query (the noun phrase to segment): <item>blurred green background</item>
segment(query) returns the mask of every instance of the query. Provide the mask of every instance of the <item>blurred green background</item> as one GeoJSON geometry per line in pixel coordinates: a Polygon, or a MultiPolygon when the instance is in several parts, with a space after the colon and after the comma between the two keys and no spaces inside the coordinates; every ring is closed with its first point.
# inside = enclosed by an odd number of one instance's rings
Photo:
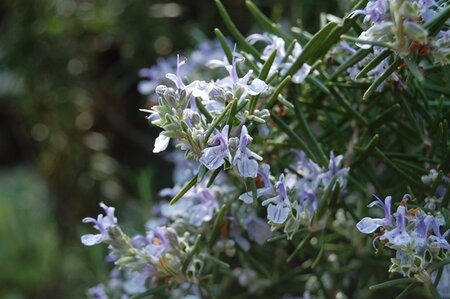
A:
{"type": "MultiPolygon", "coordinates": [[[[119,219],[131,233],[142,228],[151,201],[156,199],[157,190],[170,184],[170,164],[151,152],[158,131],[148,125],[143,113],[137,111],[146,105],[146,98],[137,93],[138,73],[140,68],[151,66],[157,58],[175,54],[192,47],[205,38],[213,38],[213,29],[217,27],[227,33],[212,0],[149,1],[126,0],[1,0],[0,8],[0,298],[83,298],[86,289],[107,278],[109,266],[104,262],[106,250],[105,246],[83,247],[78,238],[91,228],[80,223],[83,217],[99,214],[98,202],[103,201],[117,207],[119,219]]],[[[289,1],[261,0],[255,2],[266,14],[276,20],[300,24],[310,31],[315,31],[319,25],[321,11],[342,15],[342,10],[349,4],[345,1],[289,1]]],[[[259,30],[254,25],[243,0],[222,1],[243,33],[259,30]]]]}

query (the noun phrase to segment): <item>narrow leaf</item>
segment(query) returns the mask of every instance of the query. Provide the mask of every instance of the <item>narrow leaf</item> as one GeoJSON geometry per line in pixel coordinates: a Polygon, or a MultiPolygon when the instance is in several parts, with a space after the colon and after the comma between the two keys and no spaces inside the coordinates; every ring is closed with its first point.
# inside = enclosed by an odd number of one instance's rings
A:
{"type": "Polygon", "coordinates": [[[225,55],[227,58],[229,64],[231,64],[233,60],[233,55],[232,51],[227,42],[222,32],[217,28],[215,28],[214,31],[220,43],[222,48],[224,51],[225,55]]]}
{"type": "Polygon", "coordinates": [[[282,119],[272,112],[271,113],[271,117],[273,121],[277,124],[280,129],[281,130],[286,133],[299,148],[299,149],[303,150],[308,157],[314,157],[314,156],[311,150],[307,145],[302,139],[302,138],[295,133],[282,119]]]}
{"type": "Polygon", "coordinates": [[[292,253],[287,259],[286,262],[288,263],[292,261],[292,260],[297,254],[306,244],[312,237],[313,235],[313,233],[311,232],[301,241],[292,253]]]}
{"type": "Polygon", "coordinates": [[[211,248],[214,244],[218,236],[219,236],[220,230],[223,224],[226,212],[227,212],[227,207],[224,203],[221,208],[217,214],[215,218],[213,229],[210,237],[208,243],[208,247],[211,248]]]}
{"type": "Polygon", "coordinates": [[[353,55],[347,60],[342,63],[329,78],[329,80],[333,80],[338,77],[340,73],[344,71],[350,67],[358,63],[359,62],[372,52],[371,49],[360,49],[353,55]]]}
{"type": "Polygon", "coordinates": [[[278,99],[279,94],[280,94],[291,81],[291,77],[289,76],[288,76],[281,81],[281,82],[276,88],[269,99],[267,106],[267,110],[271,110],[276,103],[278,99]]]}
{"type": "Polygon", "coordinates": [[[396,58],[396,60],[388,66],[388,67],[380,76],[376,78],[372,84],[369,87],[364,94],[363,97],[364,100],[368,99],[375,91],[378,87],[382,83],[394,72],[401,63],[403,61],[400,59],[396,58]]]}
{"type": "Polygon", "coordinates": [[[370,290],[375,291],[373,290],[378,290],[392,287],[393,286],[401,285],[402,284],[415,282],[416,280],[412,278],[401,278],[397,279],[388,281],[378,284],[370,286],[369,289],[370,290]]]}
{"type": "Polygon", "coordinates": [[[324,27],[315,34],[311,39],[304,47],[302,52],[286,74],[291,76],[295,74],[302,65],[312,57],[321,45],[326,39],[329,34],[330,34],[331,30],[337,26],[337,23],[331,22],[324,27]]]}
{"type": "Polygon", "coordinates": [[[400,105],[399,104],[395,104],[385,110],[384,112],[379,115],[373,120],[369,123],[369,128],[373,129],[377,128],[383,124],[385,124],[388,120],[392,119],[393,116],[397,111],[400,107],[400,105]]]}
{"type": "Polygon", "coordinates": [[[225,8],[221,2],[220,0],[215,0],[216,5],[221,16],[226,26],[232,35],[243,50],[249,53],[254,56],[255,59],[260,60],[260,55],[258,51],[251,45],[247,42],[245,38],[239,31],[231,19],[225,8]]]}
{"type": "Polygon", "coordinates": [[[406,58],[405,57],[404,61],[406,65],[411,73],[419,82],[423,82],[424,81],[424,77],[421,72],[417,64],[413,60],[406,58]]]}
{"type": "Polygon", "coordinates": [[[188,253],[184,261],[183,260],[182,271],[184,273],[186,271],[188,266],[195,254],[199,251],[200,247],[200,241],[202,237],[202,236],[200,233],[196,238],[193,245],[191,250],[188,253]]]}
{"type": "Polygon", "coordinates": [[[433,36],[438,33],[440,28],[445,24],[450,17],[450,5],[448,5],[445,9],[441,10],[439,14],[438,14],[433,18],[424,24],[424,27],[428,30],[430,35],[433,36]]]}
{"type": "Polygon", "coordinates": [[[169,205],[173,205],[174,204],[184,196],[192,187],[196,185],[198,176],[198,174],[197,174],[179,191],[177,195],[176,195],[170,200],[169,205]]]}
{"type": "Polygon", "coordinates": [[[295,112],[298,122],[300,128],[302,132],[304,132],[306,142],[313,153],[316,161],[323,166],[327,167],[328,163],[328,159],[316,138],[314,136],[304,116],[300,102],[297,97],[292,100],[294,106],[295,112]]]}
{"type": "Polygon", "coordinates": [[[248,9],[257,22],[265,29],[269,32],[281,37],[285,40],[289,40],[291,39],[286,33],[281,30],[281,26],[280,25],[273,22],[261,12],[253,2],[249,0],[247,0],[246,5],[248,9]]]}
{"type": "Polygon", "coordinates": [[[370,71],[381,63],[381,61],[382,61],[389,56],[391,52],[389,49],[385,49],[375,57],[369,62],[366,65],[356,76],[355,78],[358,79],[360,79],[364,77],[370,71]]]}

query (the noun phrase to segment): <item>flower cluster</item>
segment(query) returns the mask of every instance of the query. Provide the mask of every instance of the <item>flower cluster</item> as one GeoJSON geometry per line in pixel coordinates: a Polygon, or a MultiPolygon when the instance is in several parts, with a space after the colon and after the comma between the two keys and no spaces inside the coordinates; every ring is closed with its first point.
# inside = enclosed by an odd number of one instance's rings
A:
{"type": "Polygon", "coordinates": [[[384,44],[392,48],[402,56],[406,56],[415,52],[419,45],[428,46],[434,49],[436,59],[440,57],[445,59],[439,61],[448,63],[448,57],[443,53],[448,53],[448,45],[443,45],[444,40],[440,41],[448,31],[441,31],[436,38],[437,44],[430,38],[426,23],[443,10],[446,6],[433,0],[370,0],[365,8],[353,11],[353,15],[364,15],[364,23],[368,24],[369,28],[361,33],[359,37],[360,43],[356,44],[362,48],[370,48],[371,44],[376,43],[384,44]]]}
{"type": "Polygon", "coordinates": [[[428,282],[431,277],[427,270],[429,263],[438,260],[442,260],[450,249],[450,245],[446,239],[450,232],[448,229],[443,235],[439,228],[445,224],[444,217],[440,214],[431,215],[426,213],[421,208],[408,208],[408,202],[412,197],[407,193],[403,198],[394,214],[391,213],[392,197],[390,196],[386,197],[384,202],[379,198],[375,196],[376,200],[370,203],[368,207],[381,206],[384,212],[384,218],[376,218],[366,217],[359,221],[356,226],[360,232],[367,234],[377,232],[374,241],[379,240],[385,246],[396,250],[396,257],[391,260],[392,262],[389,272],[397,272],[409,277],[414,276],[421,281],[428,282]]]}
{"type": "Polygon", "coordinates": [[[257,189],[255,193],[251,191],[240,195],[239,199],[248,204],[253,203],[253,195],[257,198],[263,199],[262,205],[267,207],[267,218],[273,226],[273,230],[279,227],[284,224],[284,231],[290,239],[298,229],[300,225],[310,226],[319,204],[320,200],[327,200],[323,196],[325,192],[328,188],[334,188],[335,184],[339,183],[340,187],[345,187],[346,183],[346,177],[349,171],[349,167],[342,167],[343,155],[335,156],[332,152],[329,162],[328,169],[321,167],[306,157],[305,152],[296,152],[297,162],[292,170],[280,175],[279,179],[273,184],[270,178],[270,166],[264,163],[258,174],[263,182],[262,187],[257,189]]]}
{"type": "MultiPolygon", "coordinates": [[[[255,33],[247,37],[247,40],[252,44],[259,42],[266,44],[262,52],[261,57],[262,61],[267,61],[272,53],[272,52],[276,51],[276,55],[269,72],[269,77],[277,72],[282,75],[286,74],[300,55],[302,51],[301,45],[296,41],[287,48],[283,39],[275,35],[266,33],[260,34],[255,33]]],[[[302,83],[311,71],[311,66],[307,64],[303,64],[292,77],[291,81],[297,84],[302,83]]]]}
{"type": "MultiPolygon", "coordinates": [[[[106,215],[100,214],[97,219],[88,217],[82,221],[88,223],[92,222],[94,226],[100,233],[96,235],[88,234],[81,236],[81,242],[85,245],[90,246],[101,243],[107,244],[110,252],[108,258],[109,262],[114,262],[117,268],[112,272],[115,283],[113,288],[127,296],[141,293],[153,285],[157,285],[161,283],[178,283],[195,279],[198,270],[193,270],[196,266],[191,264],[198,262],[188,257],[191,249],[190,236],[186,234],[180,238],[173,227],[160,226],[147,230],[145,235],[136,235],[131,238],[124,234],[120,228],[114,215],[114,209],[101,202],[100,206],[104,209],[106,215]],[[183,264],[189,265],[188,269],[183,269],[183,264]]],[[[98,286],[89,291],[94,298],[106,298],[103,287],[98,286]]]]}
{"type": "MultiPolygon", "coordinates": [[[[234,107],[245,105],[247,101],[246,97],[259,95],[267,89],[267,85],[263,81],[255,78],[250,85],[251,69],[244,77],[240,78],[237,73],[236,60],[234,59],[231,65],[222,62],[221,65],[227,69],[229,76],[216,81],[208,82],[197,80],[185,85],[179,71],[184,62],[178,60],[176,74],[169,73],[165,76],[174,83],[176,89],[164,85],[160,85],[155,89],[160,99],[159,105],[153,106],[151,110],[143,110],[150,113],[149,119],[151,123],[165,129],[156,140],[154,151],[156,153],[163,151],[167,148],[171,137],[176,139],[181,149],[186,150],[189,155],[200,161],[209,169],[215,169],[223,165],[225,159],[237,166],[243,177],[254,175],[255,162],[249,159],[250,157],[261,160],[259,156],[250,151],[247,147],[252,139],[244,125],[241,131],[238,148],[235,156],[232,162],[228,142],[229,127],[225,124],[221,133],[214,128],[213,119],[222,119],[234,107]],[[217,131],[209,141],[213,129],[217,131]],[[219,143],[217,146],[209,147],[207,146],[219,143]],[[252,167],[248,171],[247,167],[252,167]]],[[[234,116],[242,125],[246,120],[246,114],[239,112],[234,116]]],[[[211,64],[217,62],[207,61],[211,64]]],[[[258,117],[263,123],[263,119],[258,117]]]]}
{"type": "MultiPolygon", "coordinates": [[[[212,73],[204,71],[207,69],[205,61],[221,59],[223,56],[223,52],[222,48],[217,40],[206,40],[199,43],[198,46],[189,53],[189,61],[186,61],[184,68],[180,70],[180,76],[184,77],[187,73],[192,80],[198,79],[212,73]]],[[[159,58],[154,65],[148,68],[144,68],[139,71],[139,74],[142,79],[138,85],[138,89],[141,94],[148,96],[151,103],[157,102],[157,95],[155,94],[155,90],[158,85],[169,84],[170,80],[165,77],[166,74],[172,72],[177,66],[177,56],[170,56],[166,58],[159,58]]],[[[210,79],[214,79],[213,75],[210,79]]]]}

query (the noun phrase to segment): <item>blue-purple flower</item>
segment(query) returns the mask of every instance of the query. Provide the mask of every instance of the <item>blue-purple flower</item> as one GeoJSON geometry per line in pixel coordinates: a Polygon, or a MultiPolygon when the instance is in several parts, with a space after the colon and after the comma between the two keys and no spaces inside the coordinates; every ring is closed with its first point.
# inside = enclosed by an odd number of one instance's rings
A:
{"type": "Polygon", "coordinates": [[[217,169],[225,163],[225,160],[232,161],[231,154],[229,150],[228,135],[229,126],[226,124],[220,133],[217,129],[214,136],[208,144],[214,144],[219,143],[218,145],[210,147],[203,149],[202,154],[199,160],[201,163],[211,170],[217,169]]]}
{"type": "Polygon", "coordinates": [[[239,145],[233,160],[233,165],[236,165],[241,176],[244,177],[256,177],[258,170],[258,164],[257,160],[261,161],[263,158],[252,151],[247,147],[253,139],[248,133],[246,126],[244,125],[241,130],[241,133],[239,141],[239,145]]]}
{"type": "Polygon", "coordinates": [[[288,217],[291,210],[291,204],[289,199],[287,195],[287,191],[284,174],[282,174],[279,179],[275,184],[275,188],[277,192],[277,195],[271,198],[264,200],[262,203],[263,206],[267,206],[267,218],[271,221],[276,224],[281,224],[285,222],[288,217]]]}
{"type": "Polygon", "coordinates": [[[382,226],[390,225],[392,224],[391,219],[391,206],[392,196],[387,196],[384,202],[378,197],[374,195],[376,200],[370,203],[367,207],[373,207],[377,205],[382,207],[384,211],[384,218],[377,218],[365,217],[360,221],[358,222],[356,226],[359,231],[366,234],[372,233],[382,226]]]}
{"type": "MultiPolygon", "coordinates": [[[[272,182],[270,180],[270,166],[267,164],[263,164],[261,168],[262,169],[259,169],[257,174],[260,176],[263,182],[263,187],[256,189],[256,198],[258,198],[265,195],[274,194],[275,192],[272,182]]],[[[250,205],[253,201],[253,196],[252,191],[241,194],[238,199],[241,200],[245,203],[250,205]]]]}
{"type": "Polygon", "coordinates": [[[87,217],[82,220],[85,223],[93,223],[95,228],[101,233],[97,234],[86,234],[81,237],[81,241],[84,245],[89,246],[95,245],[105,241],[110,240],[110,238],[108,230],[112,227],[117,226],[117,219],[114,215],[115,208],[106,206],[103,202],[99,205],[104,211],[106,215],[99,214],[96,220],[91,217],[87,217]]]}
{"type": "Polygon", "coordinates": [[[406,221],[407,223],[406,214],[406,206],[401,205],[397,208],[396,219],[396,225],[394,229],[387,231],[381,236],[380,235],[380,240],[387,240],[391,245],[401,248],[405,247],[410,244],[413,240],[409,233],[406,230],[406,221]]]}

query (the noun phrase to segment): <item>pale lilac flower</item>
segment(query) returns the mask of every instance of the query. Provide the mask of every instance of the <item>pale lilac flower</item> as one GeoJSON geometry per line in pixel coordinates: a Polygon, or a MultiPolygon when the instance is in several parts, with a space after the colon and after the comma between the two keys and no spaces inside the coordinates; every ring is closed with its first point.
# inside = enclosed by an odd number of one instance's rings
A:
{"type": "Polygon", "coordinates": [[[208,64],[211,68],[220,67],[225,67],[229,74],[227,78],[217,81],[216,83],[225,87],[231,87],[232,91],[235,96],[243,97],[248,94],[254,96],[260,94],[266,90],[268,86],[265,82],[257,78],[252,80],[251,84],[249,84],[250,77],[253,73],[253,70],[250,70],[241,78],[238,77],[236,62],[244,61],[242,58],[236,59],[237,54],[233,52],[233,58],[231,66],[227,61],[225,57],[224,61],[215,60],[211,60],[208,64]]]}
{"type": "Polygon", "coordinates": [[[155,139],[154,150],[153,148],[153,153],[159,153],[167,149],[168,145],[170,141],[170,138],[163,134],[165,132],[161,132],[157,138],[155,139]]]}
{"type": "MultiPolygon", "coordinates": [[[[444,298],[448,298],[448,297],[450,293],[450,264],[448,264],[444,266],[441,277],[437,286],[437,290],[443,299],[444,298]]],[[[434,271],[431,276],[433,280],[434,281],[437,277],[437,275],[438,271],[434,271]]]]}
{"type": "Polygon", "coordinates": [[[396,219],[396,227],[393,229],[384,233],[380,238],[380,240],[387,240],[392,245],[397,246],[401,248],[406,246],[412,242],[413,240],[409,233],[407,232],[406,227],[406,206],[401,205],[397,208],[396,219]]]}
{"type": "Polygon", "coordinates": [[[250,70],[241,78],[238,77],[236,66],[236,60],[237,59],[233,58],[232,65],[226,65],[225,67],[228,72],[233,84],[233,88],[236,92],[238,89],[242,89],[247,93],[254,96],[259,94],[263,92],[267,89],[267,84],[263,81],[257,78],[253,79],[251,84],[248,83],[251,76],[254,70],[250,70]]]}
{"type": "MultiPolygon", "coordinates": [[[[292,65],[298,58],[302,52],[302,48],[300,44],[296,42],[292,51],[288,56],[285,48],[285,43],[283,39],[275,35],[271,34],[263,33],[265,34],[253,34],[247,37],[248,42],[251,44],[258,42],[263,42],[267,44],[263,51],[261,58],[263,60],[267,60],[273,51],[276,50],[276,55],[273,63],[269,72],[269,74],[273,74],[275,71],[279,70],[280,74],[284,75],[288,72],[292,65]]],[[[291,81],[298,84],[303,82],[310,72],[311,68],[308,64],[303,64],[300,68],[292,77],[291,81]]]]}
{"type": "Polygon", "coordinates": [[[370,208],[378,205],[382,207],[384,211],[384,218],[376,218],[366,217],[359,221],[356,226],[359,231],[366,234],[373,233],[378,228],[383,226],[392,225],[391,218],[391,206],[392,196],[387,196],[384,202],[378,197],[375,195],[376,200],[372,202],[367,206],[370,208]]]}
{"type": "Polygon", "coordinates": [[[449,234],[449,230],[447,230],[444,234],[444,235],[441,234],[439,228],[441,225],[441,223],[438,223],[434,217],[430,222],[431,230],[432,228],[434,235],[429,236],[430,246],[433,247],[448,250],[450,249],[450,245],[446,239],[449,234]]]}
{"type": "Polygon", "coordinates": [[[291,204],[289,199],[287,195],[287,191],[286,187],[284,174],[282,174],[277,182],[276,181],[275,187],[277,194],[276,196],[265,200],[262,203],[263,207],[268,205],[267,218],[271,221],[276,224],[280,224],[284,223],[287,219],[291,210],[291,204]]]}
{"type": "Polygon", "coordinates": [[[108,230],[113,227],[117,225],[117,219],[114,215],[115,208],[106,206],[102,201],[99,206],[104,210],[106,215],[99,214],[96,220],[91,217],[87,217],[83,219],[83,223],[94,223],[94,228],[98,230],[101,234],[86,234],[81,237],[81,241],[84,245],[89,246],[95,245],[100,243],[104,241],[110,240],[110,238],[108,230]]]}
{"type": "MultiPolygon", "coordinates": [[[[319,186],[321,181],[322,181],[321,177],[323,172],[322,168],[317,164],[310,160],[303,151],[293,151],[298,160],[296,167],[296,172],[303,177],[299,182],[302,186],[307,186],[307,189],[316,190],[319,186]]],[[[303,187],[299,189],[303,189],[303,187]]]]}
{"type": "MultiPolygon", "coordinates": [[[[209,222],[213,217],[219,208],[219,202],[215,190],[210,187],[208,189],[203,182],[189,190],[179,201],[170,206],[167,204],[161,204],[161,212],[162,216],[175,220],[176,219],[186,219],[189,224],[199,227],[205,222],[209,222]]],[[[177,187],[172,189],[164,189],[158,194],[162,196],[173,196],[177,194],[181,187],[177,187]]]]}
{"type": "MultiPolygon", "coordinates": [[[[265,195],[274,194],[275,192],[272,182],[270,180],[270,166],[267,164],[263,164],[261,168],[262,169],[259,169],[257,174],[262,178],[263,182],[263,187],[257,189],[256,192],[256,198],[258,198],[265,195]]],[[[250,205],[253,201],[253,196],[252,191],[243,194],[239,196],[239,200],[241,200],[245,203],[250,205]]]]}
{"type": "Polygon", "coordinates": [[[351,17],[361,14],[365,15],[364,22],[367,23],[371,21],[375,23],[379,23],[383,21],[383,17],[387,14],[388,6],[388,0],[374,0],[368,2],[365,9],[361,10],[356,10],[351,13],[351,17]]]}
{"type": "Polygon", "coordinates": [[[88,290],[88,295],[96,299],[107,299],[109,298],[106,294],[103,283],[93,287],[88,290]]]}
{"type": "Polygon", "coordinates": [[[255,242],[259,245],[264,245],[268,239],[271,235],[271,233],[269,225],[264,221],[258,217],[254,216],[255,215],[251,215],[246,218],[245,223],[247,230],[250,241],[251,240],[255,242]]]}
{"type": "Polygon", "coordinates": [[[327,172],[323,173],[321,177],[324,188],[327,188],[335,176],[341,187],[345,186],[346,182],[346,176],[347,176],[350,169],[351,168],[347,167],[342,168],[342,162],[343,156],[339,155],[335,157],[333,152],[331,152],[330,156],[329,165],[329,169],[327,172]]]}
{"type": "Polygon", "coordinates": [[[229,152],[228,135],[229,126],[227,124],[220,133],[217,129],[214,136],[208,144],[214,144],[219,143],[218,145],[210,147],[203,149],[201,157],[199,161],[209,169],[211,170],[216,169],[223,165],[225,162],[225,160],[232,161],[230,150],[229,152]]]}
{"type": "Polygon", "coordinates": [[[149,279],[150,273],[148,273],[144,271],[126,271],[125,274],[125,278],[123,282],[122,286],[125,292],[130,295],[134,295],[142,293],[146,291],[147,289],[147,280],[149,279]]]}
{"type": "Polygon", "coordinates": [[[196,198],[198,203],[192,206],[189,210],[190,215],[189,219],[189,223],[195,226],[200,226],[202,223],[211,221],[215,213],[219,208],[219,204],[217,199],[213,191],[209,188],[203,187],[199,187],[197,191],[196,198]]]}
{"type": "Polygon", "coordinates": [[[167,73],[166,76],[166,77],[174,83],[178,89],[185,89],[186,87],[186,85],[184,84],[182,79],[180,75],[180,68],[186,63],[186,59],[183,59],[181,62],[178,54],[177,57],[177,63],[176,74],[171,73],[167,73]]]}
{"type": "Polygon", "coordinates": [[[253,138],[249,135],[246,126],[244,125],[241,130],[241,134],[240,136],[238,149],[234,157],[233,161],[233,165],[237,165],[239,173],[243,177],[256,177],[258,169],[258,165],[257,160],[261,161],[263,158],[250,150],[247,145],[252,142],[253,138]]]}

